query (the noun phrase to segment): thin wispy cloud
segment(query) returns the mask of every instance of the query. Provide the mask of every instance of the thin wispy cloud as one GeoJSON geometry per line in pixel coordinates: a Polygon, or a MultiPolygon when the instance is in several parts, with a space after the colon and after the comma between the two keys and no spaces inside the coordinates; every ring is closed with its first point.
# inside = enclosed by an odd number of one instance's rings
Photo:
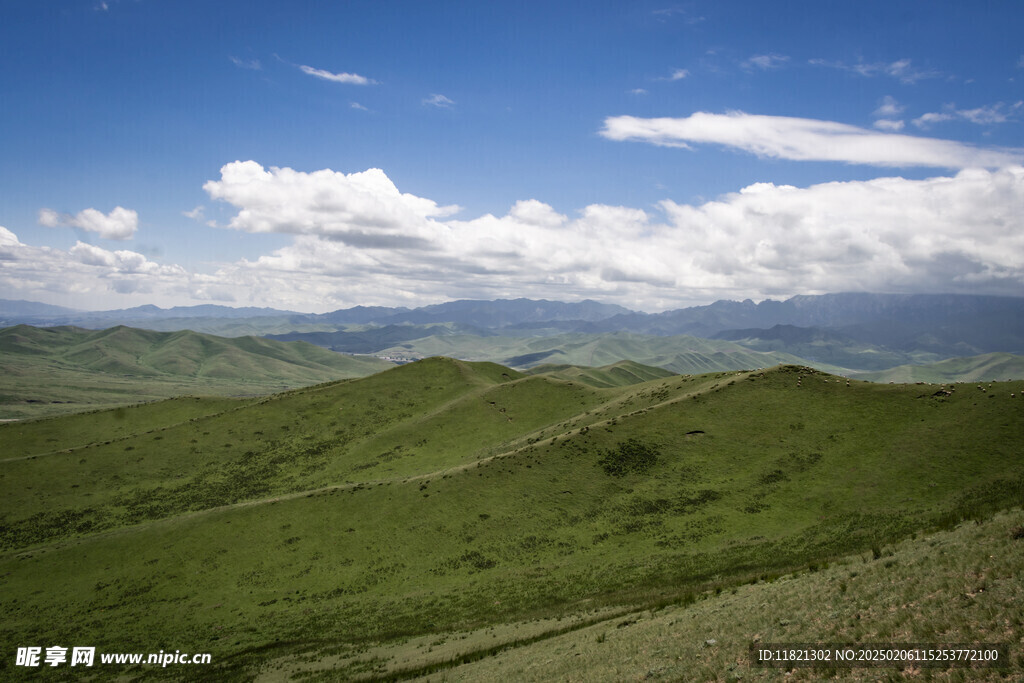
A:
{"type": "Polygon", "coordinates": [[[891,118],[899,115],[906,109],[896,99],[888,95],[883,98],[878,107],[873,113],[874,116],[879,117],[891,118]]]}
{"type": "Polygon", "coordinates": [[[444,95],[435,93],[422,100],[422,104],[442,108],[451,108],[456,103],[444,95]]]}
{"type": "Polygon", "coordinates": [[[888,132],[898,132],[906,126],[903,120],[897,118],[906,108],[891,96],[887,95],[881,101],[879,105],[873,113],[873,117],[879,118],[873,124],[873,128],[888,132]]]}
{"type": "Polygon", "coordinates": [[[888,132],[897,132],[901,130],[906,126],[903,120],[878,119],[873,123],[873,127],[880,130],[888,132]]]}
{"type": "Polygon", "coordinates": [[[680,7],[667,7],[669,8],[656,9],[651,12],[659,21],[663,22],[677,19],[682,21],[688,25],[693,25],[705,21],[705,17],[693,14],[687,9],[680,7]]]}
{"type": "Polygon", "coordinates": [[[321,79],[338,83],[358,85],[364,85],[375,84],[376,81],[357,74],[344,72],[340,73],[335,73],[325,70],[316,68],[306,65],[299,65],[299,69],[306,74],[321,79]]]}
{"type": "Polygon", "coordinates": [[[689,70],[685,69],[680,69],[676,68],[668,76],[662,77],[657,78],[656,80],[663,81],[678,81],[687,78],[690,74],[689,70]]]}
{"type": "Polygon", "coordinates": [[[752,56],[741,63],[741,67],[750,70],[754,69],[765,70],[770,70],[780,68],[789,62],[790,58],[787,56],[774,53],[758,55],[752,56]]]}
{"type": "Polygon", "coordinates": [[[634,88],[636,89],[628,90],[629,94],[638,95],[644,95],[648,94],[648,90],[641,88],[634,88]]]}
{"type": "Polygon", "coordinates": [[[943,76],[941,72],[931,69],[922,69],[915,67],[910,59],[902,59],[892,62],[877,62],[871,63],[859,62],[851,64],[840,61],[832,61],[821,59],[811,59],[808,64],[837,69],[867,77],[886,76],[894,78],[905,84],[913,84],[925,79],[939,78],[943,76]]]}
{"type": "Polygon", "coordinates": [[[370,111],[367,107],[357,102],[352,101],[349,106],[353,109],[364,111],[370,111]]]}
{"type": "Polygon", "coordinates": [[[250,70],[262,70],[262,65],[258,59],[251,59],[247,60],[239,58],[235,56],[229,56],[230,61],[237,67],[250,70]]]}
{"type": "Polygon", "coordinates": [[[990,168],[1024,163],[1024,149],[986,149],[948,140],[881,133],[842,123],[802,118],[754,115],[738,112],[723,114],[699,112],[684,118],[642,118],[629,116],[608,117],[600,134],[609,140],[645,142],[661,146],[689,148],[692,143],[719,144],[769,158],[810,161],[832,161],[890,167],[912,167],[916,166],[950,168],[983,167],[990,168]]]}
{"type": "Polygon", "coordinates": [[[1003,102],[971,109],[957,109],[955,105],[946,105],[941,112],[928,112],[913,120],[912,123],[919,128],[926,129],[934,124],[957,120],[961,120],[980,125],[990,125],[1001,124],[1015,120],[1018,115],[1024,107],[1024,101],[1019,101],[1011,105],[1007,105],[1003,102]]]}

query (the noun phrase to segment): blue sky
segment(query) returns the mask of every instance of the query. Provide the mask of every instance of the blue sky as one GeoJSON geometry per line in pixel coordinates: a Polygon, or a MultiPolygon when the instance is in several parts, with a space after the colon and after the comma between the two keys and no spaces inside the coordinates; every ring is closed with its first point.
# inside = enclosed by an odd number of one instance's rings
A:
{"type": "Polygon", "coordinates": [[[652,312],[724,299],[761,299],[830,291],[959,292],[1024,295],[1024,5],[1018,2],[324,2],[194,2],[190,0],[50,0],[0,3],[0,296],[87,308],[214,303],[322,311],[357,305],[419,305],[460,298],[596,299],[652,312]]]}

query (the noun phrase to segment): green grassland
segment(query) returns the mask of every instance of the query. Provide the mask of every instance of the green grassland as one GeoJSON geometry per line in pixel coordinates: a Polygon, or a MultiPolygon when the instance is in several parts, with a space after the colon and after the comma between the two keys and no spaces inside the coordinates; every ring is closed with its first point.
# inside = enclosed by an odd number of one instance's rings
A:
{"type": "Polygon", "coordinates": [[[933,363],[920,365],[903,365],[877,372],[856,374],[858,378],[876,382],[887,382],[906,383],[922,381],[927,382],[973,382],[1024,378],[1024,356],[1005,353],[991,353],[977,356],[949,359],[933,363]]]}
{"type": "Polygon", "coordinates": [[[549,378],[581,382],[590,386],[603,388],[628,386],[657,379],[663,379],[676,374],[665,369],[643,365],[627,359],[610,365],[595,368],[583,366],[543,364],[525,371],[529,375],[544,375],[549,378]]]}
{"type": "MultiPolygon", "coordinates": [[[[546,337],[481,336],[462,334],[430,336],[396,345],[379,351],[383,355],[416,359],[433,356],[448,356],[470,361],[495,362],[522,370],[542,364],[571,365],[594,367],[609,365],[624,360],[661,368],[679,374],[692,374],[766,367],[784,363],[809,364],[805,360],[787,353],[754,351],[729,341],[703,339],[686,335],[666,336],[643,335],[626,332],[599,334],[570,333],[546,337]]],[[[837,373],[846,372],[841,367],[822,363],[814,365],[819,369],[837,373]]]]}
{"type": "MultiPolygon", "coordinates": [[[[659,622],[668,633],[693,633],[687,604],[707,590],[737,588],[736,600],[762,601],[747,584],[830,564],[829,572],[912,536],[1023,504],[1024,382],[1000,382],[983,391],[972,386],[881,385],[843,379],[801,366],[659,378],[623,386],[596,386],[581,376],[527,375],[499,365],[433,358],[376,374],[251,399],[183,399],[105,412],[0,425],[6,456],[0,467],[0,641],[8,653],[18,645],[91,645],[108,652],[175,650],[213,653],[214,667],[201,674],[221,681],[293,675],[317,679],[411,677],[467,653],[489,654],[503,642],[525,667],[532,651],[575,633],[591,648],[597,628],[614,644],[626,615],[667,608],[677,622],[659,622]]],[[[723,632],[710,667],[746,655],[731,648],[748,636],[738,624],[723,632]]],[[[593,670],[597,678],[622,679],[611,667],[628,665],[612,647],[593,670]]],[[[182,675],[182,669],[122,668],[117,673],[130,676],[182,675]]],[[[34,675],[7,659],[0,660],[0,678],[34,675]]],[[[798,633],[831,635],[808,616],[798,633]]],[[[1021,572],[1020,551],[998,570],[1021,572]]],[[[850,637],[876,635],[869,625],[850,637]]]]}
{"type": "Polygon", "coordinates": [[[393,366],[376,358],[342,355],[302,342],[282,343],[252,337],[224,338],[192,332],[158,332],[122,327],[98,331],[69,327],[38,328],[22,325],[0,330],[0,371],[4,378],[0,386],[0,418],[8,419],[43,416],[193,394],[229,396],[266,394],[336,379],[364,376],[393,366]]]}

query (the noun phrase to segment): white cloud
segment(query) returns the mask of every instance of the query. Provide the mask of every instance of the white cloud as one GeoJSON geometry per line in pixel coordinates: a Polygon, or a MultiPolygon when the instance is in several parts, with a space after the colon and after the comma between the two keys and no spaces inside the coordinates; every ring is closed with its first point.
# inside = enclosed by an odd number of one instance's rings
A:
{"type": "Polygon", "coordinates": [[[191,275],[179,266],[158,264],[135,252],[124,250],[110,251],[80,242],[68,250],[33,246],[21,243],[12,231],[0,227],[0,288],[32,300],[57,299],[66,304],[90,308],[99,306],[133,305],[138,301],[124,295],[136,292],[147,293],[147,302],[162,305],[170,305],[195,300],[196,281],[202,281],[203,276],[191,275]]]}
{"type": "Polygon", "coordinates": [[[204,217],[205,206],[199,205],[190,211],[185,211],[181,214],[193,220],[197,221],[201,221],[204,217]]]}
{"type": "Polygon", "coordinates": [[[912,120],[912,123],[919,128],[926,128],[931,124],[943,122],[952,120],[956,118],[953,114],[933,112],[924,114],[921,116],[912,120]]]}
{"type": "Polygon", "coordinates": [[[302,72],[321,79],[339,83],[361,85],[375,84],[376,82],[363,76],[352,73],[335,73],[305,65],[300,65],[299,68],[302,72]]]}
{"type": "Polygon", "coordinates": [[[256,59],[245,60],[234,56],[229,56],[230,61],[238,67],[241,68],[251,70],[261,70],[262,68],[260,61],[256,59]]]}
{"type": "Polygon", "coordinates": [[[694,16],[690,14],[688,10],[678,7],[670,7],[666,8],[654,10],[651,13],[662,22],[677,16],[681,17],[684,22],[689,25],[693,25],[704,21],[706,17],[700,16],[694,16]]]}
{"type": "Polygon", "coordinates": [[[425,303],[454,298],[534,297],[539,298],[595,298],[651,310],[718,298],[783,296],[830,291],[945,291],[1015,293],[1024,285],[1024,167],[996,171],[968,170],[953,176],[917,181],[897,177],[796,187],[759,183],[695,207],[667,200],[658,204],[662,216],[631,207],[591,204],[570,217],[535,199],[516,202],[504,216],[485,215],[471,220],[451,220],[430,199],[412,198],[413,209],[381,170],[346,175],[324,170],[311,173],[265,171],[255,162],[237,162],[240,167],[228,165],[212,196],[222,192],[239,210],[232,224],[297,233],[293,244],[258,259],[223,267],[209,284],[234,291],[272,292],[276,300],[263,305],[308,309],[311,296],[328,309],[357,304],[425,303]],[[350,186],[373,177],[373,210],[356,209],[350,186]]]}
{"type": "Polygon", "coordinates": [[[16,234],[4,227],[0,225],[0,246],[17,246],[21,244],[16,234]]]}
{"type": "Polygon", "coordinates": [[[346,175],[327,169],[309,173],[274,167],[267,170],[254,161],[236,161],[221,168],[221,180],[205,182],[204,188],[212,198],[225,201],[239,208],[239,212],[230,222],[229,227],[249,232],[270,232],[319,235],[332,239],[367,246],[393,247],[401,240],[412,246],[433,236],[434,225],[426,219],[451,215],[460,209],[456,206],[439,206],[431,200],[401,193],[380,168],[346,175]]]}
{"type": "Polygon", "coordinates": [[[898,116],[905,110],[904,106],[899,104],[897,100],[891,96],[888,95],[883,98],[878,107],[872,114],[877,117],[886,117],[890,118],[898,116]]]}
{"type": "Polygon", "coordinates": [[[998,171],[966,170],[954,176],[917,181],[900,178],[881,178],[864,182],[834,182],[803,188],[759,184],[697,207],[662,202],[673,224],[698,251],[693,261],[707,280],[745,289],[751,287],[784,291],[921,291],[1020,291],[1024,276],[1024,167],[1013,167],[998,171]]]}
{"type": "Polygon", "coordinates": [[[431,94],[429,97],[422,100],[422,104],[445,108],[449,108],[455,104],[451,99],[441,94],[431,94]]]}
{"type": "Polygon", "coordinates": [[[945,106],[942,112],[933,112],[927,113],[913,120],[912,123],[919,128],[927,128],[932,124],[955,120],[963,120],[980,125],[988,125],[1004,123],[1014,120],[1017,113],[1024,105],[1024,101],[1020,101],[1008,106],[1002,102],[972,109],[958,109],[952,104],[945,106]]]}
{"type": "Polygon", "coordinates": [[[500,298],[597,299],[652,311],[722,298],[762,298],[837,291],[943,292],[1019,294],[1024,286],[1024,167],[964,170],[952,176],[915,180],[893,177],[796,187],[758,183],[711,201],[693,205],[664,200],[651,210],[594,203],[568,215],[535,198],[516,202],[505,215],[453,220],[451,207],[399,191],[380,169],[348,174],[327,170],[308,172],[263,167],[250,161],[226,164],[219,179],[204,186],[213,198],[226,200],[237,209],[230,225],[238,229],[292,233],[293,243],[256,259],[222,265],[212,274],[189,273],[178,266],[155,263],[139,253],[79,243],[69,250],[24,245],[11,231],[0,228],[0,287],[7,292],[57,293],[92,303],[131,305],[130,293],[149,291],[146,299],[163,306],[213,300],[300,310],[330,310],[358,304],[419,305],[455,298],[500,298]]]}
{"type": "Polygon", "coordinates": [[[656,81],[675,81],[682,80],[688,77],[690,74],[689,70],[677,68],[673,70],[669,76],[655,78],[656,81]]]}
{"type": "Polygon", "coordinates": [[[902,120],[879,119],[874,122],[873,126],[878,129],[889,132],[896,132],[902,130],[905,124],[902,120]]]}
{"type": "Polygon", "coordinates": [[[353,102],[349,103],[351,108],[363,111],[369,111],[368,108],[361,104],[353,101],[353,102]]]}
{"type": "Polygon", "coordinates": [[[631,94],[638,95],[644,95],[648,94],[648,90],[641,88],[636,88],[629,91],[627,91],[631,94]]]}
{"type": "Polygon", "coordinates": [[[117,206],[109,214],[105,214],[93,208],[86,209],[73,216],[66,214],[60,214],[51,209],[44,208],[39,211],[38,223],[46,227],[56,227],[63,226],[76,227],[97,234],[104,239],[122,240],[131,239],[138,227],[138,215],[136,211],[117,206]]]}
{"type": "Polygon", "coordinates": [[[600,134],[609,139],[619,141],[640,141],[662,146],[689,148],[689,143],[719,144],[743,150],[764,157],[811,161],[835,161],[853,164],[898,167],[920,166],[954,168],[975,167],[996,167],[1024,162],[1024,149],[981,149],[953,141],[876,132],[842,123],[801,118],[755,115],[737,112],[722,115],[698,112],[686,118],[642,118],[630,116],[607,117],[600,134]]]}
{"type": "Polygon", "coordinates": [[[38,212],[38,224],[47,227],[58,227],[63,223],[59,213],[51,209],[43,208],[38,212]]]}
{"type": "Polygon", "coordinates": [[[936,70],[928,69],[921,69],[914,67],[910,59],[902,59],[892,62],[876,62],[872,63],[858,62],[854,64],[849,64],[839,61],[830,61],[822,59],[812,59],[808,62],[813,65],[839,69],[866,77],[887,76],[894,78],[907,85],[914,84],[921,80],[942,77],[942,73],[936,70]]]}
{"type": "Polygon", "coordinates": [[[755,55],[741,63],[742,67],[748,69],[756,68],[763,70],[769,70],[779,68],[787,63],[791,59],[787,56],[781,55],[774,53],[769,54],[755,55]]]}

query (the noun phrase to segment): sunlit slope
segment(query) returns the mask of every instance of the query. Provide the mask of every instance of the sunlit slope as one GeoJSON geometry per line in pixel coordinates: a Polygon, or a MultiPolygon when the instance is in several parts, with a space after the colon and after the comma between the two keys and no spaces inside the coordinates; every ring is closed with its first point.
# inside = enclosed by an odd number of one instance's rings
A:
{"type": "Polygon", "coordinates": [[[190,332],[158,332],[122,327],[96,331],[68,327],[38,328],[23,325],[0,330],[0,370],[5,378],[0,383],[0,414],[12,417],[26,417],[156,399],[190,393],[224,395],[269,393],[335,379],[364,376],[393,366],[376,358],[341,355],[303,342],[283,343],[250,337],[224,338],[190,332]]]}
{"type": "Polygon", "coordinates": [[[643,365],[633,361],[625,360],[606,366],[596,368],[570,365],[537,365],[526,372],[531,375],[543,375],[568,381],[579,381],[591,386],[602,388],[628,386],[657,379],[663,379],[671,376],[675,373],[661,368],[643,365]]]}
{"type": "MultiPolygon", "coordinates": [[[[786,680],[911,680],[921,675],[941,680],[1020,680],[1024,674],[1024,656],[1015,645],[1024,635],[1020,611],[1024,585],[1018,578],[1024,566],[1024,512],[1018,509],[985,521],[965,523],[953,530],[937,532],[863,554],[856,554],[779,577],[773,575],[738,586],[724,582],[681,603],[616,615],[587,614],[575,622],[565,619],[543,624],[534,621],[437,637],[414,639],[398,648],[371,649],[360,658],[386,658],[377,668],[406,673],[400,679],[462,681],[609,681],[650,679],[668,681],[713,680],[771,681],[786,680]],[[786,671],[752,665],[748,648],[769,643],[1008,644],[1006,668],[920,669],[820,666],[786,671]],[[548,631],[549,637],[537,637],[538,626],[548,631]]],[[[284,660],[268,667],[260,681],[287,680],[282,674],[331,671],[337,660],[329,655],[317,661],[284,660]]]]}
{"type": "Polygon", "coordinates": [[[1024,356],[1005,353],[991,353],[977,356],[950,359],[925,365],[903,365],[882,371],[858,374],[859,378],[877,382],[962,382],[993,381],[1024,378],[1024,356]]]}
{"type": "Polygon", "coordinates": [[[867,549],[920,529],[1021,503],[1024,489],[1022,381],[992,395],[964,385],[947,395],[932,387],[851,382],[798,367],[664,379],[607,390],[541,376],[525,377],[499,366],[431,359],[366,378],[292,392],[238,410],[71,453],[3,463],[3,520],[6,551],[0,559],[4,642],[79,640],[119,650],[171,647],[212,652],[230,675],[247,678],[260,661],[302,651],[314,656],[352,652],[371,641],[582,611],[601,605],[633,605],[672,598],[709,582],[760,575],[867,549]],[[633,439],[659,453],[651,468],[611,477],[601,465],[633,439]]]}
{"type": "MultiPolygon", "coordinates": [[[[541,338],[523,337],[486,337],[470,335],[434,336],[413,340],[379,352],[388,355],[419,357],[442,355],[477,361],[490,361],[522,369],[542,364],[573,365],[593,367],[605,366],[624,360],[665,369],[675,373],[692,374],[767,367],[783,363],[805,364],[809,362],[787,353],[753,351],[733,342],[703,339],[685,335],[673,336],[642,335],[625,332],[601,334],[567,334],[541,338]]],[[[822,364],[819,369],[838,372],[840,368],[822,364]]]]}

